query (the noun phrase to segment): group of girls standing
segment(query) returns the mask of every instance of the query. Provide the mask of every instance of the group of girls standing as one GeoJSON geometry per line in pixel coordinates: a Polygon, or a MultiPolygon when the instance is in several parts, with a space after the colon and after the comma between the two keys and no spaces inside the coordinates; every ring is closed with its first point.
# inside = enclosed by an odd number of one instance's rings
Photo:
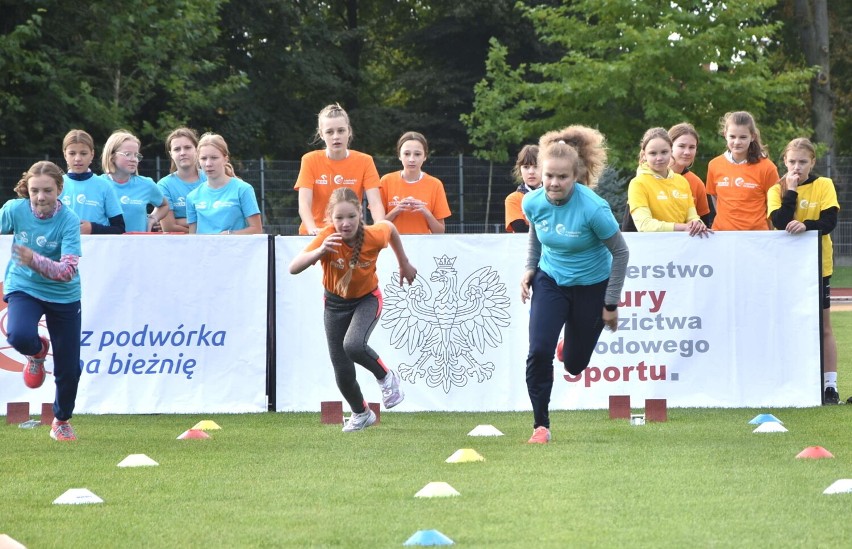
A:
{"type": "Polygon", "coordinates": [[[63,151],[69,172],[64,176],[65,187],[60,198],[65,205],[76,213],[80,219],[82,234],[115,234],[148,232],[158,229],[170,233],[211,234],[256,234],[262,232],[260,214],[253,188],[247,183],[236,177],[230,161],[227,143],[220,135],[208,133],[199,138],[193,129],[179,128],[169,133],[165,143],[171,162],[170,173],[156,183],[150,178],[138,174],[138,166],[143,157],[140,153],[141,141],[127,130],[116,130],[108,138],[101,156],[102,175],[98,176],[90,169],[96,152],[92,136],[83,130],[70,130],[63,142],[63,151]]]}
{"type": "Polygon", "coordinates": [[[707,169],[706,194],[712,198],[716,211],[711,224],[705,212],[709,213],[704,184],[689,170],[698,144],[698,133],[686,123],[675,125],[667,132],[661,128],[652,128],[645,133],[640,144],[639,167],[628,188],[628,203],[630,219],[639,231],[687,231],[692,235],[705,236],[711,231],[763,230],[776,229],[796,235],[806,230],[819,230],[822,234],[822,334],[824,354],[823,403],[838,404],[836,342],[830,321],[830,278],[833,272],[833,254],[830,234],[836,226],[839,204],[832,180],[812,173],[816,160],[815,146],[806,138],[797,138],[788,143],[780,155],[787,172],[782,178],[770,158],[754,118],[748,111],[728,112],[720,121],[720,130],[728,150],[710,161],[707,169]]]}
{"type": "MultiPolygon", "coordinates": [[[[518,155],[514,173],[520,186],[506,198],[506,231],[530,232],[528,261],[521,285],[522,301],[532,296],[529,330],[530,347],[527,362],[527,386],[534,413],[534,431],[529,443],[546,443],[551,439],[548,406],[553,383],[553,348],[569,373],[576,376],[587,366],[602,327],[614,329],[628,252],[607,204],[591,192],[605,158],[602,136],[590,129],[575,126],[543,135],[538,145],[526,145],[518,155]],[[564,342],[556,343],[561,328],[564,342]]],[[[641,139],[637,171],[628,188],[628,206],[621,229],[625,231],[653,232],[680,231],[704,238],[715,230],[784,230],[795,235],[810,229],[822,231],[822,333],[824,353],[823,403],[837,405],[837,350],[830,320],[830,277],[833,271],[831,233],[836,225],[839,206],[832,180],[811,173],[817,159],[814,145],[806,138],[793,139],[780,155],[788,172],[781,178],[769,157],[752,114],[743,111],[728,113],[720,120],[720,130],[728,149],[709,163],[706,186],[692,170],[700,138],[692,125],[683,122],[667,129],[650,128],[641,139]]]]}

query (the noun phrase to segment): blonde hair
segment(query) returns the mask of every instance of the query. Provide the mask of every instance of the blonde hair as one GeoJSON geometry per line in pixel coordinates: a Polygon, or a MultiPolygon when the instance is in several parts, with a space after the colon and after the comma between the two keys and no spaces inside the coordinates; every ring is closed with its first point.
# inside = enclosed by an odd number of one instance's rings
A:
{"type": "Polygon", "coordinates": [[[340,296],[344,295],[347,291],[359,259],[361,250],[364,240],[364,222],[362,218],[361,206],[361,202],[355,192],[351,189],[347,187],[341,187],[334,190],[331,195],[326,210],[326,216],[331,224],[332,222],[332,213],[335,206],[344,202],[352,204],[358,211],[359,226],[356,232],[356,241],[353,247],[353,252],[348,265],[348,270],[340,280],[336,284],[335,289],[340,296]]]}
{"type": "Polygon", "coordinates": [[[644,160],[644,151],[650,141],[654,139],[661,139],[667,143],[671,149],[673,142],[668,133],[663,127],[655,127],[647,130],[640,141],[640,150],[638,158],[640,165],[644,160]]]}
{"type": "Polygon", "coordinates": [[[538,162],[539,146],[534,144],[527,144],[519,152],[517,156],[516,161],[511,173],[515,181],[519,183],[523,181],[523,177],[521,171],[521,167],[529,165],[534,166],[538,166],[538,162]]]}
{"type": "Polygon", "coordinates": [[[757,127],[754,117],[747,111],[727,112],[720,120],[720,128],[721,134],[725,139],[728,125],[737,125],[746,126],[751,133],[752,141],[749,145],[747,152],[747,163],[752,164],[757,163],[763,158],[768,158],[768,149],[761,141],[760,131],[757,127]]]}
{"type": "Polygon", "coordinates": [[[51,177],[57,185],[57,196],[62,192],[64,180],[63,179],[64,172],[55,163],[48,161],[39,161],[31,166],[28,171],[23,173],[21,178],[14,188],[19,197],[24,198],[29,198],[28,182],[31,178],[43,175],[51,177]]]}
{"type": "Polygon", "coordinates": [[[89,147],[94,152],[95,148],[94,141],[91,135],[82,130],[76,129],[71,129],[65,136],[62,143],[62,147],[63,153],[70,145],[77,144],[81,144],[89,147]]]}
{"type": "Polygon", "coordinates": [[[318,114],[318,123],[314,142],[318,143],[323,141],[322,132],[320,126],[320,121],[324,118],[344,118],[349,131],[347,146],[351,144],[354,136],[354,132],[351,125],[349,117],[346,111],[341,107],[339,103],[335,103],[325,106],[318,114]]]}
{"type": "Polygon", "coordinates": [[[167,154],[171,160],[170,163],[170,173],[177,172],[177,166],[173,158],[171,158],[171,144],[173,140],[183,137],[189,139],[195,147],[197,152],[199,142],[199,138],[195,130],[186,127],[182,127],[174,130],[168,135],[165,141],[165,147],[167,154]]]}
{"type": "Polygon", "coordinates": [[[105,173],[109,174],[114,173],[116,169],[116,165],[113,158],[120,146],[127,141],[132,141],[141,147],[141,141],[127,130],[119,129],[112,133],[105,144],[101,159],[102,168],[105,173]]]}
{"type": "Polygon", "coordinates": [[[209,132],[202,135],[196,147],[198,151],[205,146],[213,146],[226,158],[225,169],[226,176],[235,177],[235,172],[230,160],[229,150],[226,142],[221,135],[209,132]]]}
{"type": "MultiPolygon", "coordinates": [[[[782,163],[786,163],[786,157],[787,153],[793,150],[802,150],[807,151],[810,155],[812,160],[816,161],[816,148],[808,138],[800,137],[801,138],[796,138],[789,142],[782,151],[781,156],[782,163]]],[[[780,184],[782,196],[787,191],[786,174],[781,177],[778,183],[780,184]]]]}
{"type": "Polygon", "coordinates": [[[563,129],[549,132],[541,136],[539,143],[538,165],[543,165],[544,160],[552,158],[564,158],[573,163],[576,179],[590,188],[594,188],[606,165],[607,153],[604,135],[596,129],[579,125],[572,125],[563,129]]]}

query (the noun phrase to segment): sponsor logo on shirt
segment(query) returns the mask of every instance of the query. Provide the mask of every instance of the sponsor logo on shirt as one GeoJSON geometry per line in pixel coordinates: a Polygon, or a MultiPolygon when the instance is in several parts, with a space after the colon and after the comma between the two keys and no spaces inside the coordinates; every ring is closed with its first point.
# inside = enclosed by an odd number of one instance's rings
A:
{"type": "Polygon", "coordinates": [[[571,231],[567,230],[563,224],[557,224],[555,231],[557,234],[571,238],[576,238],[580,236],[580,232],[576,231],[571,231]]]}
{"type": "Polygon", "coordinates": [[[730,182],[728,177],[726,176],[721,180],[717,182],[717,186],[724,187],[730,186],[730,182]]]}
{"type": "Polygon", "coordinates": [[[19,242],[24,243],[28,243],[29,241],[29,236],[27,232],[25,231],[21,231],[17,233],[15,233],[15,237],[19,242]]]}
{"type": "Polygon", "coordinates": [[[679,190],[675,189],[673,190],[672,191],[672,197],[676,199],[683,199],[688,198],[688,194],[680,192],[679,190]]]}
{"type": "Polygon", "coordinates": [[[134,199],[126,195],[120,196],[120,203],[126,205],[140,205],[145,204],[145,201],[140,199],[134,199]]]}
{"type": "Polygon", "coordinates": [[[326,175],[324,174],[320,176],[320,178],[315,180],[314,184],[317,185],[326,185],[328,184],[328,180],[326,175]]]}
{"type": "Polygon", "coordinates": [[[657,199],[660,200],[668,200],[668,196],[665,191],[661,190],[658,193],[657,199]]]}
{"type": "Polygon", "coordinates": [[[35,241],[38,246],[46,250],[54,250],[58,246],[58,242],[54,241],[49,241],[46,236],[40,235],[36,237],[35,241]]]}
{"type": "Polygon", "coordinates": [[[179,196],[173,203],[174,206],[181,207],[185,207],[186,205],[185,197],[183,196],[179,196]]]}
{"type": "Polygon", "coordinates": [[[205,201],[201,201],[197,203],[196,204],[196,210],[203,210],[207,209],[207,202],[205,201]]]}
{"type": "Polygon", "coordinates": [[[212,207],[213,209],[217,209],[229,207],[233,207],[237,204],[232,201],[224,200],[218,200],[213,203],[212,207]]]}

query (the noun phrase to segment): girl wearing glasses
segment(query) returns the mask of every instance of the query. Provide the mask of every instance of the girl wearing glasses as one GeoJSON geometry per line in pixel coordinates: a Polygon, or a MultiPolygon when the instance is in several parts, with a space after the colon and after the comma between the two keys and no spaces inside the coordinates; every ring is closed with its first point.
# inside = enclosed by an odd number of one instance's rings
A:
{"type": "Polygon", "coordinates": [[[173,215],[169,209],[168,202],[160,189],[151,178],[138,175],[138,164],[142,157],[139,151],[141,143],[134,135],[126,130],[117,130],[107,139],[101,159],[104,176],[112,182],[122,208],[127,232],[148,232],[153,224],[168,216],[173,215]],[[152,215],[147,215],[147,207],[150,203],[154,208],[152,215]]]}

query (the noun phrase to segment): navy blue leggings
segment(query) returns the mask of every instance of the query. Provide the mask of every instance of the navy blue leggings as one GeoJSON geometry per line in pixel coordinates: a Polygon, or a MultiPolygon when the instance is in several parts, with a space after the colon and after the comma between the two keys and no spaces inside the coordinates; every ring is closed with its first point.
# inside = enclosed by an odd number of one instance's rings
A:
{"type": "Polygon", "coordinates": [[[38,336],[38,321],[45,315],[50,340],[54,366],[53,371],[56,388],[53,410],[55,418],[65,421],[71,418],[74,409],[78,386],[82,370],[80,362],[81,322],[81,306],[80,301],[69,303],[54,303],[41,300],[17,290],[5,296],[5,300],[8,304],[7,323],[7,341],[15,350],[24,355],[33,355],[39,352],[43,346],[38,336]]]}
{"type": "Polygon", "coordinates": [[[604,326],[602,316],[604,301],[608,280],[592,285],[563,287],[558,285],[554,279],[539,269],[533,279],[529,331],[529,352],[527,360],[526,381],[534,415],[534,427],[544,426],[549,428],[549,403],[554,380],[553,359],[560,332],[564,326],[563,357],[565,368],[571,375],[577,375],[587,367],[595,346],[604,326]]]}

